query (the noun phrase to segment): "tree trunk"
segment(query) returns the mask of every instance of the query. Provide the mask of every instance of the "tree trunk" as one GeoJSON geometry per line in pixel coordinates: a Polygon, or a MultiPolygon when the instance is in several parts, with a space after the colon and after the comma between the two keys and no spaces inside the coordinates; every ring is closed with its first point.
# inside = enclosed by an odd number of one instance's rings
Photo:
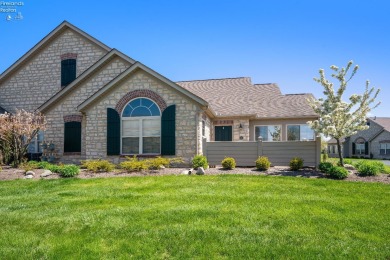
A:
{"type": "Polygon", "coordinates": [[[339,162],[340,166],[344,166],[343,156],[342,154],[340,140],[339,138],[335,138],[337,142],[337,146],[338,150],[339,158],[340,161],[339,162]]]}

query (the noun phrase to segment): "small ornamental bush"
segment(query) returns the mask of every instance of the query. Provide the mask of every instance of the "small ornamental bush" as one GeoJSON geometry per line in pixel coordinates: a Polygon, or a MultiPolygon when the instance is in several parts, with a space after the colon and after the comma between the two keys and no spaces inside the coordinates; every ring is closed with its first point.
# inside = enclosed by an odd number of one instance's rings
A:
{"type": "Polygon", "coordinates": [[[138,171],[147,170],[148,168],[148,163],[146,160],[142,161],[138,160],[139,159],[135,156],[133,157],[126,157],[128,160],[121,163],[120,162],[120,167],[128,172],[138,171]]]}
{"type": "Polygon", "coordinates": [[[196,169],[200,167],[203,167],[204,169],[208,168],[208,162],[206,156],[201,155],[198,155],[194,156],[194,157],[192,161],[192,165],[194,169],[196,169]]]}
{"type": "Polygon", "coordinates": [[[87,161],[82,161],[82,163],[81,167],[86,169],[95,173],[100,172],[109,172],[115,169],[115,165],[110,162],[107,160],[85,160],[87,161]]]}
{"type": "Polygon", "coordinates": [[[296,171],[302,168],[303,166],[303,164],[304,160],[302,158],[298,157],[294,157],[290,162],[290,164],[289,165],[291,170],[296,171]]]}
{"type": "Polygon", "coordinates": [[[51,163],[44,161],[40,161],[42,162],[38,162],[38,165],[39,169],[47,169],[47,168],[50,164],[51,163]]]}
{"type": "Polygon", "coordinates": [[[271,163],[268,159],[268,157],[262,156],[260,157],[255,161],[256,165],[256,169],[259,170],[263,171],[268,170],[271,165],[271,163]]]}
{"type": "Polygon", "coordinates": [[[167,167],[169,167],[170,163],[170,159],[167,158],[157,157],[156,158],[148,160],[146,160],[147,167],[150,169],[154,169],[154,170],[158,169],[162,166],[167,167]]]}
{"type": "Polygon", "coordinates": [[[26,171],[30,171],[36,169],[40,168],[39,167],[38,162],[36,161],[28,161],[30,162],[25,162],[21,164],[20,165],[19,167],[24,170],[26,171]]]}
{"type": "Polygon", "coordinates": [[[383,163],[381,162],[360,161],[359,162],[355,164],[356,169],[357,169],[359,174],[363,176],[373,176],[377,175],[382,172],[385,172],[385,167],[383,163]]]}
{"type": "Polygon", "coordinates": [[[320,166],[318,167],[321,172],[325,173],[329,173],[332,168],[334,167],[332,163],[328,162],[322,162],[318,165],[320,166]]]}
{"type": "Polygon", "coordinates": [[[348,174],[348,170],[347,170],[343,167],[337,166],[333,166],[335,167],[332,167],[328,173],[328,174],[331,178],[338,179],[342,179],[347,178],[348,174]]]}
{"type": "Polygon", "coordinates": [[[54,171],[50,170],[57,173],[62,177],[73,177],[77,175],[78,175],[79,171],[79,167],[73,164],[69,164],[67,165],[59,165],[55,168],[52,168],[56,170],[54,171]]]}
{"type": "Polygon", "coordinates": [[[49,170],[54,173],[59,173],[60,169],[59,171],[60,166],[59,165],[49,164],[48,164],[45,169],[49,170]]]}
{"type": "Polygon", "coordinates": [[[225,157],[223,161],[221,163],[223,168],[229,170],[234,169],[236,165],[235,159],[231,157],[225,157]]]}
{"type": "Polygon", "coordinates": [[[352,165],[352,160],[350,159],[345,158],[344,160],[344,164],[347,164],[352,165]]]}

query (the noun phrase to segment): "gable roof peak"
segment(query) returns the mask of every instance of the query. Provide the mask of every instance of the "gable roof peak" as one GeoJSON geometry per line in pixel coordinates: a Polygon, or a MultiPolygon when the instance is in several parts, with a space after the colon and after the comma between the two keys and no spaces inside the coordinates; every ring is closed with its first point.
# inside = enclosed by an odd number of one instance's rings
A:
{"type": "Polygon", "coordinates": [[[81,35],[87,39],[108,52],[112,49],[106,45],[69,22],[65,20],[56,27],[48,34],[34,46],[15,62],[3,72],[0,76],[0,84],[14,72],[18,70],[23,64],[40,51],[44,47],[58,36],[67,29],[69,29],[81,35]]]}
{"type": "Polygon", "coordinates": [[[385,129],[385,130],[390,132],[390,117],[369,117],[368,119],[373,122],[374,122],[379,125],[385,129]]]}

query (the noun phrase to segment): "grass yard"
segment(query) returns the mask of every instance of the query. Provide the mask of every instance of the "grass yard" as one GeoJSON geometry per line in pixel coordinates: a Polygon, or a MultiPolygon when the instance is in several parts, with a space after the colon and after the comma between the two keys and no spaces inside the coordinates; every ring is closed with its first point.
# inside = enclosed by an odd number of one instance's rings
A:
{"type": "MultiPolygon", "coordinates": [[[[361,161],[378,162],[382,163],[385,161],[383,160],[375,159],[371,159],[353,158],[344,158],[344,163],[346,163],[345,160],[349,160],[353,162],[351,163],[353,164],[357,163],[361,161]]],[[[339,158],[328,158],[327,161],[333,163],[335,166],[339,162],[339,158]]],[[[388,165],[384,165],[385,170],[386,171],[382,173],[389,174],[390,174],[390,166],[388,165]]]]}
{"type": "Polygon", "coordinates": [[[198,258],[203,259],[249,259],[390,259],[390,184],[350,182],[320,179],[262,176],[219,175],[215,176],[172,176],[88,179],[64,179],[35,181],[27,180],[4,181],[0,183],[0,259],[126,259],[130,258],[157,259],[175,258],[180,259],[198,258]]]}

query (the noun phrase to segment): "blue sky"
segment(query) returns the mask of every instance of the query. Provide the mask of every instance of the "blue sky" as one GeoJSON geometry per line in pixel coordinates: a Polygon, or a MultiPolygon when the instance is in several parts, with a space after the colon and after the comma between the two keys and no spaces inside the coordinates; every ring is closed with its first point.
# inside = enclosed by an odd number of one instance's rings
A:
{"type": "Polygon", "coordinates": [[[0,71],[1,73],[65,19],[111,47],[119,50],[150,67],[173,81],[247,76],[252,78],[253,83],[278,83],[283,93],[313,93],[317,98],[322,96],[322,87],[312,80],[318,75],[318,69],[323,68],[328,71],[329,65],[345,66],[350,59],[360,66],[359,72],[350,83],[346,95],[364,92],[365,82],[368,78],[372,85],[382,89],[377,101],[383,101],[380,106],[371,112],[374,116],[390,116],[390,61],[390,1],[293,1],[234,1],[226,0],[136,1],[39,1],[25,0],[22,7],[17,7],[17,12],[21,12],[23,19],[6,21],[5,17],[7,13],[0,13],[1,47],[0,71]]]}

